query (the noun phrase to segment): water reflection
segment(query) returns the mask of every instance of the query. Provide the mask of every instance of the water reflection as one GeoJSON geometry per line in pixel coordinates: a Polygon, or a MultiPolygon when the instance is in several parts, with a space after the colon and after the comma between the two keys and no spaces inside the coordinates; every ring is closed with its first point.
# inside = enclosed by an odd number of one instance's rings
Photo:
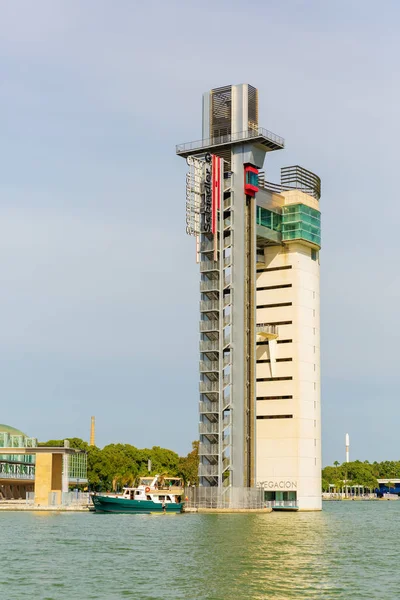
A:
{"type": "Polygon", "coordinates": [[[204,542],[198,550],[196,560],[200,565],[203,560],[202,576],[209,587],[210,598],[225,598],[223,590],[230,590],[231,598],[251,598],[257,599],[268,598],[285,599],[295,597],[314,598],[321,597],[321,592],[338,589],[330,576],[324,557],[328,540],[327,516],[323,513],[282,514],[274,513],[270,515],[219,515],[203,517],[202,535],[204,542]]]}
{"type": "Polygon", "coordinates": [[[128,597],[144,600],[243,600],[334,599],[339,598],[357,600],[399,596],[397,539],[400,533],[400,502],[343,502],[326,504],[322,513],[273,513],[269,515],[203,515],[151,516],[32,513],[0,513],[1,540],[0,559],[3,574],[0,580],[0,597],[15,600],[21,598],[21,589],[28,589],[30,596],[57,600],[81,597],[84,589],[86,598],[113,600],[128,597]]]}

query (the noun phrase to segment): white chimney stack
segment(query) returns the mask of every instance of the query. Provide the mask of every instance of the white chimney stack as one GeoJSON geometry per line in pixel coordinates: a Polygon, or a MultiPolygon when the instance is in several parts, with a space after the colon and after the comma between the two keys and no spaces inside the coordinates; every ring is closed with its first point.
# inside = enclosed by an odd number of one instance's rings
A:
{"type": "Polygon", "coordinates": [[[349,448],[350,444],[349,435],[347,432],[345,436],[346,454],[346,463],[349,463],[349,448]]]}

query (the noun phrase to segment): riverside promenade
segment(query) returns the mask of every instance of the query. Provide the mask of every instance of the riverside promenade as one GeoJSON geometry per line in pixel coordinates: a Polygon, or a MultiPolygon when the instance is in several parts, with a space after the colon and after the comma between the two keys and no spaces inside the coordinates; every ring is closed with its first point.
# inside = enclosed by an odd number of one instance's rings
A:
{"type": "Polygon", "coordinates": [[[0,500],[0,511],[40,512],[49,512],[47,511],[56,512],[89,512],[91,509],[89,503],[75,503],[64,505],[57,505],[39,506],[22,499],[20,500],[0,500]]]}

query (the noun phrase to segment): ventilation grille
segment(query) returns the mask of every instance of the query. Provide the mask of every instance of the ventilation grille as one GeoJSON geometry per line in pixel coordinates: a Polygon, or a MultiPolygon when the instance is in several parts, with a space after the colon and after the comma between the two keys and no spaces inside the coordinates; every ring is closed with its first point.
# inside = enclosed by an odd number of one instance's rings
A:
{"type": "Polygon", "coordinates": [[[227,147],[229,148],[215,150],[213,153],[224,160],[224,172],[230,172],[231,170],[231,148],[227,147]]]}
{"type": "Polygon", "coordinates": [[[248,84],[248,126],[249,130],[254,130],[258,129],[258,90],[252,86],[248,84]]]}
{"type": "Polygon", "coordinates": [[[231,86],[226,86],[212,90],[211,105],[210,136],[211,137],[218,137],[228,135],[231,133],[231,109],[232,99],[231,86]]]}

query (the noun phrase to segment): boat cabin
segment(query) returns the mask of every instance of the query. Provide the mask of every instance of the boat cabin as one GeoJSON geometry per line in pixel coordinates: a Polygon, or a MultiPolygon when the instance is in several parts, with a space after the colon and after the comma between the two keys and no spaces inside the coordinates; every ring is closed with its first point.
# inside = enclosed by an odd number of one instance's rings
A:
{"type": "Polygon", "coordinates": [[[122,496],[124,499],[137,500],[145,500],[152,501],[158,503],[180,503],[181,497],[171,493],[156,493],[148,487],[144,488],[142,485],[140,488],[124,488],[122,496]]]}
{"type": "Polygon", "coordinates": [[[153,476],[147,476],[139,478],[139,483],[138,487],[142,487],[142,486],[151,488],[153,490],[167,490],[173,493],[183,493],[183,482],[181,478],[177,477],[165,477],[158,475],[153,476]]]}

